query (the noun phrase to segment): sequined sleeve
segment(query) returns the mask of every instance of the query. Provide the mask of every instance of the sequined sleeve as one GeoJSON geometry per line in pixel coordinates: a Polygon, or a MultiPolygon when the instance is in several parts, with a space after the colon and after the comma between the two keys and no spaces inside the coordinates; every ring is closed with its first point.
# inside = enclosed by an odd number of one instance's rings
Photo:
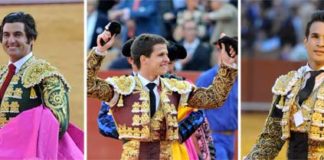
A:
{"type": "Polygon", "coordinates": [[[90,53],[87,60],[87,93],[88,97],[96,98],[100,100],[108,102],[112,99],[114,92],[111,86],[104,80],[97,77],[97,73],[101,65],[102,61],[104,58],[104,56],[102,56],[95,54],[95,50],[93,49],[90,53]]]}
{"type": "Polygon", "coordinates": [[[198,108],[214,108],[222,106],[226,99],[233,85],[235,80],[237,77],[237,70],[235,69],[230,68],[226,66],[221,66],[218,72],[218,73],[214,79],[212,85],[211,85],[207,88],[195,88],[193,92],[190,96],[188,100],[188,106],[192,106],[198,108]]]}
{"type": "Polygon", "coordinates": [[[282,128],[280,124],[282,116],[282,111],[276,107],[275,108],[276,102],[279,98],[275,96],[273,104],[272,102],[272,107],[265,123],[265,125],[255,144],[250,152],[246,157],[246,160],[253,159],[273,159],[277,156],[285,142],[285,141],[281,139],[282,132],[282,128]]]}
{"type": "Polygon", "coordinates": [[[67,89],[61,79],[57,76],[46,77],[42,82],[43,92],[43,100],[45,104],[52,112],[56,118],[59,122],[60,126],[60,138],[64,134],[68,127],[69,119],[69,101],[68,93],[67,89]]]}

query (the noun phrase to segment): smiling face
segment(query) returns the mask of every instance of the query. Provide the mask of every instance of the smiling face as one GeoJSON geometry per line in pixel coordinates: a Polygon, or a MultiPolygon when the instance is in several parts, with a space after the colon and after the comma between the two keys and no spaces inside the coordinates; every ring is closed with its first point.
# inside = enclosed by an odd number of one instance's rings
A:
{"type": "Polygon", "coordinates": [[[309,32],[308,37],[305,37],[304,42],[304,44],[307,50],[308,56],[308,62],[310,66],[314,69],[318,69],[324,66],[324,22],[318,21],[312,23],[309,29],[309,32]]]}
{"type": "Polygon", "coordinates": [[[168,70],[168,66],[169,62],[167,46],[166,44],[155,44],[152,49],[154,50],[152,52],[149,58],[143,55],[141,57],[141,65],[143,66],[142,68],[144,69],[153,76],[155,77],[161,75],[166,74],[168,70]]]}
{"type": "Polygon", "coordinates": [[[5,23],[3,27],[2,36],[2,46],[5,52],[9,55],[10,59],[10,61],[15,62],[17,61],[31,52],[32,44],[35,42],[32,40],[28,41],[27,37],[25,32],[24,23],[19,22],[16,22],[12,23],[5,23]]]}

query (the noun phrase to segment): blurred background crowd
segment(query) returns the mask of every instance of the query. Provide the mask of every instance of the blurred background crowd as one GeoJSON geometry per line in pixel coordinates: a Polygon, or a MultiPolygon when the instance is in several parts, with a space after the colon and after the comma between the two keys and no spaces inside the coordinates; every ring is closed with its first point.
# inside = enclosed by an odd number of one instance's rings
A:
{"type": "Polygon", "coordinates": [[[160,35],[171,41],[181,43],[186,49],[188,54],[186,59],[175,62],[175,68],[177,71],[188,70],[202,71],[210,68],[216,63],[216,59],[213,54],[214,47],[211,43],[216,41],[219,37],[221,32],[223,32],[230,37],[237,36],[238,26],[238,20],[237,1],[235,0],[147,0],[88,0],[87,7],[87,46],[89,50],[96,45],[96,38],[103,30],[105,25],[110,21],[119,21],[122,25],[122,31],[117,41],[111,51],[110,57],[102,69],[126,69],[130,67],[126,60],[121,54],[121,48],[123,43],[127,40],[135,37],[142,33],[151,33],[160,35]]]}
{"type": "Polygon", "coordinates": [[[262,0],[241,0],[241,22],[242,52],[243,56],[252,57],[272,59],[278,59],[290,61],[301,61],[307,59],[307,54],[303,45],[303,41],[305,33],[305,26],[311,12],[320,9],[324,7],[324,1],[320,0],[262,0]]]}

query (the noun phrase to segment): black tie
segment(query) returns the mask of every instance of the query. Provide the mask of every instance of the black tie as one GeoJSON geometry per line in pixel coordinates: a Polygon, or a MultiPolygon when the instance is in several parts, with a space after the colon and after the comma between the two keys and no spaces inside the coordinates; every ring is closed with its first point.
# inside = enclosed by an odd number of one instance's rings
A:
{"type": "Polygon", "coordinates": [[[324,72],[323,70],[319,70],[321,71],[310,71],[311,76],[310,77],[306,82],[306,83],[305,87],[301,90],[300,90],[298,94],[299,98],[299,101],[298,102],[300,106],[303,102],[305,100],[309,97],[313,90],[315,83],[316,75],[317,77],[320,73],[324,72]]]}
{"type": "Polygon", "coordinates": [[[156,85],[155,83],[150,83],[146,85],[149,90],[150,102],[150,112],[151,118],[154,114],[156,109],[155,104],[156,106],[156,100],[155,96],[154,91],[153,91],[156,85]]]}

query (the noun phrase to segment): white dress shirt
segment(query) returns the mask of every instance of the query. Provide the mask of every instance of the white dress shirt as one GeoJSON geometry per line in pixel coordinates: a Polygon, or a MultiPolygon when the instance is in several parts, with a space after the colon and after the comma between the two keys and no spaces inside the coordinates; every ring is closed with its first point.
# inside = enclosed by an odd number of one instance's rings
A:
{"type": "Polygon", "coordinates": [[[159,105],[160,97],[158,90],[159,83],[160,81],[158,80],[160,80],[158,76],[154,81],[150,81],[145,78],[139,73],[138,72],[138,77],[141,83],[145,90],[149,92],[149,90],[146,85],[150,83],[155,83],[156,85],[154,89],[153,88],[154,95],[155,93],[156,102],[155,106],[156,108],[156,112],[157,110],[159,105]]]}
{"type": "MultiPolygon", "coordinates": [[[[24,63],[27,62],[28,59],[32,57],[33,53],[32,55],[32,52],[31,52],[25,56],[17,61],[13,63],[15,65],[16,69],[15,70],[15,74],[18,73],[18,72],[24,63]]],[[[8,65],[12,63],[13,62],[9,61],[8,65]]]]}

